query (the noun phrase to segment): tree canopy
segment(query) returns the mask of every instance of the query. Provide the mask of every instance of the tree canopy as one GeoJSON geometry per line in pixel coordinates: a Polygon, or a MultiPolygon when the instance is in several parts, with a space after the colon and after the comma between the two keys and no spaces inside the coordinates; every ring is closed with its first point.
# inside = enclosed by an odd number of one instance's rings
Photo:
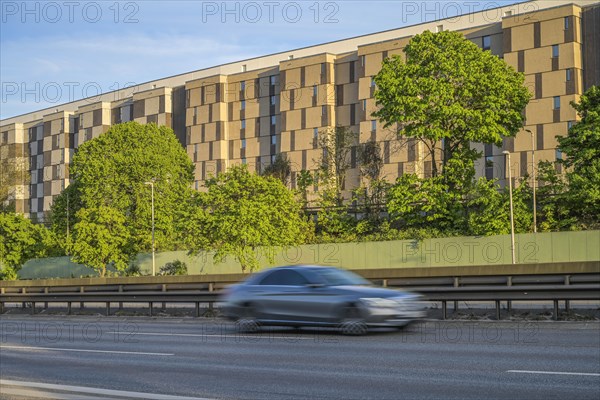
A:
{"type": "Polygon", "coordinates": [[[587,227],[600,227],[600,87],[593,86],[581,96],[579,103],[572,102],[571,104],[576,110],[580,118],[579,122],[573,125],[565,137],[557,137],[560,150],[566,155],[565,159],[560,161],[567,167],[567,179],[569,183],[568,196],[573,208],[574,215],[587,227]]]}
{"type": "Polygon", "coordinates": [[[48,230],[43,225],[35,225],[28,219],[21,215],[10,212],[0,212],[0,280],[5,279],[16,279],[18,272],[24,263],[33,258],[43,257],[48,255],[48,249],[52,248],[54,243],[48,230]]]}
{"type": "Polygon", "coordinates": [[[188,243],[194,252],[209,250],[215,250],[215,260],[221,261],[228,256],[233,256],[240,264],[243,271],[253,271],[259,267],[257,249],[261,246],[268,259],[273,260],[271,249],[278,246],[296,245],[302,243],[307,233],[308,225],[303,219],[300,205],[296,200],[293,192],[284,186],[280,180],[272,177],[264,177],[248,171],[246,165],[233,167],[206,182],[207,192],[197,194],[195,211],[186,222],[188,243]]]}
{"type": "Polygon", "coordinates": [[[501,145],[503,138],[515,136],[523,124],[523,111],[531,96],[524,84],[524,75],[517,72],[505,62],[488,51],[484,51],[457,32],[444,31],[437,33],[427,31],[412,38],[404,49],[405,57],[396,55],[384,60],[381,71],[374,78],[377,88],[375,92],[376,103],[379,108],[373,115],[379,118],[387,128],[397,124],[398,135],[416,138],[424,143],[429,152],[434,176],[438,174],[438,156],[445,167],[458,151],[462,150],[461,157],[479,157],[466,151],[472,142],[489,143],[501,145]]]}
{"type": "MultiPolygon", "coordinates": [[[[170,128],[153,124],[143,125],[135,122],[113,125],[109,131],[90,141],[83,143],[75,154],[70,168],[72,183],[53,203],[51,219],[54,231],[65,237],[67,229],[67,212],[69,216],[69,227],[74,230],[72,243],[74,255],[80,259],[85,249],[88,266],[92,252],[87,251],[91,238],[89,232],[112,225],[123,218],[123,223],[129,233],[120,235],[128,241],[116,241],[111,245],[121,248],[124,254],[151,250],[151,183],[154,188],[156,248],[160,250],[173,250],[179,248],[183,242],[178,226],[186,217],[192,196],[192,185],[194,178],[194,165],[170,128]]],[[[99,260],[106,261],[106,254],[97,254],[99,260]]],[[[116,262],[122,258],[113,255],[110,262],[116,262]]]]}

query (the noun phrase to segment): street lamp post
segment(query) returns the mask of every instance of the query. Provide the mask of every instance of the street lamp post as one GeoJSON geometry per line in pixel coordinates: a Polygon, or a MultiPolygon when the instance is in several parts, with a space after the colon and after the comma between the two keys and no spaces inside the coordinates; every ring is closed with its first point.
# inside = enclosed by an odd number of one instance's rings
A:
{"type": "Polygon", "coordinates": [[[148,181],[150,182],[145,182],[146,185],[150,185],[151,187],[151,204],[152,224],[152,276],[156,276],[155,259],[155,226],[154,203],[154,182],[152,181],[148,181]]]}
{"type": "Polygon", "coordinates": [[[510,164],[510,152],[504,150],[503,153],[506,157],[507,161],[506,160],[508,172],[509,196],[510,210],[511,235],[511,246],[512,264],[516,264],[515,255],[515,248],[514,225],[513,201],[512,192],[512,178],[510,164]]]}
{"type": "Polygon", "coordinates": [[[533,232],[537,234],[537,221],[536,214],[537,216],[536,203],[536,175],[535,154],[535,150],[536,150],[535,146],[534,133],[530,130],[525,130],[531,134],[532,144],[532,176],[533,206],[533,232]]]}

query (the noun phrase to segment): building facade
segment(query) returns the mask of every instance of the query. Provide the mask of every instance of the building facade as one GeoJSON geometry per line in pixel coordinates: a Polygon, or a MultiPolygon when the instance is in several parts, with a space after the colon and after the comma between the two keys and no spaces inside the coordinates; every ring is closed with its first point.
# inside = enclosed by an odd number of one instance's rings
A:
{"type": "MultiPolygon", "coordinates": [[[[292,164],[291,188],[295,188],[297,175],[302,170],[317,171],[320,154],[317,137],[328,129],[344,125],[359,134],[359,142],[378,141],[384,160],[383,177],[391,182],[404,173],[414,172],[422,176],[431,175],[432,165],[424,148],[414,140],[397,138],[395,130],[385,129],[371,114],[375,109],[373,77],[378,73],[384,58],[403,54],[402,50],[413,36],[424,31],[456,30],[485,50],[490,51],[524,74],[533,98],[525,110],[526,125],[516,137],[504,141],[502,149],[491,145],[478,146],[484,157],[477,165],[477,176],[504,179],[506,167],[501,153],[506,150],[512,153],[511,171],[516,178],[532,172],[532,159],[554,161],[561,157],[555,136],[565,134],[578,117],[569,102],[577,100],[586,89],[600,83],[600,2],[596,0],[540,0],[338,41],[223,65],[150,82],[129,88],[0,121],[0,157],[20,162],[29,173],[13,189],[16,211],[42,221],[54,199],[69,183],[69,163],[80,144],[107,131],[111,125],[129,121],[152,122],[172,128],[195,165],[195,188],[201,190],[204,180],[236,164],[248,164],[250,169],[258,172],[284,153],[292,164]]],[[[356,151],[351,149],[351,167],[346,182],[347,192],[361,184],[356,151]]]]}

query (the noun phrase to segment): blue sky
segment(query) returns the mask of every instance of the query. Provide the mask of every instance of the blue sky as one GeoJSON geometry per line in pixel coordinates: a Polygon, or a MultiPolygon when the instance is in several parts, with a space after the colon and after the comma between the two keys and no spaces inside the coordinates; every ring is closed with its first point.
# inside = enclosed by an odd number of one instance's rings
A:
{"type": "Polygon", "coordinates": [[[252,2],[228,1],[32,1],[28,2],[0,0],[0,81],[1,85],[0,118],[6,118],[128,86],[224,63],[419,23],[520,2],[516,0],[426,1],[387,0],[383,1],[256,1],[252,2]]]}

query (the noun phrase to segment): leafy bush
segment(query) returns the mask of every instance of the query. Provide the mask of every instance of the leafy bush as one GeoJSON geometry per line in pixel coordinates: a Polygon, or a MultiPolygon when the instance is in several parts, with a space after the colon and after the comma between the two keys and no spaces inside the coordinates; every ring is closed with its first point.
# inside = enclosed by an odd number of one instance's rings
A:
{"type": "Polygon", "coordinates": [[[175,260],[175,261],[167,263],[159,269],[159,275],[165,276],[166,275],[187,275],[187,267],[186,263],[179,260],[175,260]]]}

